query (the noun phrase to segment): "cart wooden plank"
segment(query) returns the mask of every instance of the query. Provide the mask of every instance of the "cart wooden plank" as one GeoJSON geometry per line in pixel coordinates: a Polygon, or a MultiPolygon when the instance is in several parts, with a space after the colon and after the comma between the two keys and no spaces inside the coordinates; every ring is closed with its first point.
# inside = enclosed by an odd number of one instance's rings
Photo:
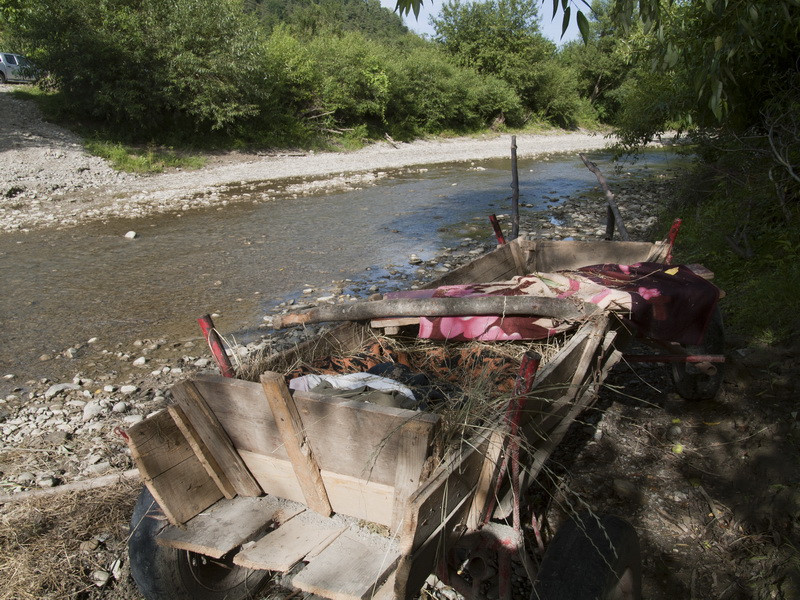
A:
{"type": "Polygon", "coordinates": [[[388,549],[380,549],[356,539],[349,531],[337,538],[292,579],[292,585],[302,591],[319,595],[334,600],[360,600],[369,598],[381,587],[395,567],[400,557],[399,551],[388,549]]]}
{"type": "Polygon", "coordinates": [[[453,507],[450,513],[443,516],[438,526],[424,542],[411,554],[405,554],[401,557],[396,571],[395,596],[396,600],[410,600],[419,596],[419,592],[423,584],[437,564],[458,537],[456,526],[463,522],[467,517],[471,502],[471,494],[466,494],[453,507]]]}
{"type": "Polygon", "coordinates": [[[311,512],[307,511],[267,534],[252,545],[242,549],[234,558],[234,564],[251,569],[259,569],[282,572],[287,572],[297,563],[313,553],[317,553],[335,540],[347,528],[336,524],[333,520],[311,512]]]}
{"type": "Polygon", "coordinates": [[[266,530],[272,524],[285,522],[306,509],[303,505],[287,502],[270,496],[256,498],[240,497],[230,500],[222,500],[189,520],[183,528],[169,527],[160,533],[156,539],[159,545],[205,554],[214,558],[219,558],[246,542],[255,538],[266,530]]]}
{"type": "Polygon", "coordinates": [[[281,375],[274,372],[267,372],[261,375],[261,384],[290,459],[296,477],[304,496],[305,502],[311,509],[326,517],[331,515],[332,511],[325,486],[322,480],[319,467],[307,439],[303,422],[293,398],[281,375]]]}
{"type": "Polygon", "coordinates": [[[667,246],[660,241],[654,244],[646,242],[617,242],[597,241],[537,240],[529,244],[533,251],[531,259],[530,270],[538,272],[553,272],[564,270],[576,269],[594,264],[612,263],[621,264],[631,264],[644,261],[650,261],[659,262],[666,254],[667,246]]]}
{"type": "MultiPolygon", "coordinates": [[[[395,494],[393,486],[322,470],[321,475],[332,507],[335,512],[389,526],[391,525],[395,494]]],[[[289,461],[246,451],[239,452],[247,466],[266,493],[298,502],[304,502],[304,496],[295,476],[293,468],[289,461]]]]}
{"type": "Polygon", "coordinates": [[[403,424],[397,451],[397,467],[394,485],[394,501],[392,521],[392,530],[397,531],[401,524],[404,517],[407,503],[410,496],[420,485],[422,474],[422,467],[430,453],[430,449],[434,435],[434,429],[426,422],[414,420],[410,420],[403,424]]]}
{"type": "MultiPolygon", "coordinates": [[[[385,485],[394,485],[396,479],[398,447],[403,443],[403,424],[412,419],[432,429],[440,418],[430,414],[354,401],[348,401],[312,393],[295,391],[293,397],[303,423],[306,438],[320,469],[385,485]]],[[[288,456],[273,416],[267,406],[262,385],[251,382],[214,377],[200,377],[194,383],[226,431],[237,450],[287,460],[288,456]]]]}
{"type": "Polygon", "coordinates": [[[481,260],[477,260],[460,267],[438,279],[423,286],[426,289],[447,285],[466,283],[483,283],[493,281],[501,281],[510,279],[518,274],[518,267],[510,244],[505,244],[481,257],[481,260]]]}
{"type": "Polygon", "coordinates": [[[172,387],[173,396],[194,428],[202,438],[209,450],[226,474],[238,494],[244,496],[259,496],[262,492],[256,481],[248,471],[233,445],[226,431],[206,402],[203,396],[192,381],[183,381],[172,387]]]}
{"type": "Polygon", "coordinates": [[[216,483],[210,477],[168,412],[163,411],[127,429],[131,454],[143,480],[171,524],[180,525],[224,497],[216,483]]]}
{"type": "Polygon", "coordinates": [[[236,495],[236,491],[224,471],[199,435],[189,421],[182,409],[176,405],[168,406],[168,411],[198,459],[206,470],[208,474],[217,485],[220,490],[227,499],[233,499],[236,495]]]}
{"type": "Polygon", "coordinates": [[[450,453],[427,481],[409,498],[400,538],[400,548],[403,555],[412,554],[439,527],[445,517],[466,498],[471,498],[480,474],[492,432],[489,427],[471,440],[467,440],[458,448],[450,453]]]}

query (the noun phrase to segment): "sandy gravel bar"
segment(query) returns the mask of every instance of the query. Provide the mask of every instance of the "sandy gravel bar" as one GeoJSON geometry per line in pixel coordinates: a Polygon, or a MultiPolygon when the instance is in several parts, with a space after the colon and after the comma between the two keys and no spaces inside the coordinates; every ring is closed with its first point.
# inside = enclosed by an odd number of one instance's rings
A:
{"type": "MultiPolygon", "coordinates": [[[[295,152],[248,154],[235,152],[211,156],[206,167],[198,170],[175,170],[157,175],[141,176],[116,172],[104,161],[85,152],[80,137],[44,120],[35,104],[8,94],[15,86],[3,84],[0,88],[0,111],[4,116],[4,130],[0,136],[0,150],[8,167],[0,184],[0,231],[17,231],[37,228],[70,226],[81,222],[119,217],[133,218],[176,210],[187,210],[235,200],[237,195],[228,193],[230,187],[293,179],[292,193],[313,193],[321,190],[367,184],[386,176],[386,171],[430,164],[482,160],[510,156],[511,134],[485,134],[480,136],[423,140],[407,143],[377,142],[354,152],[295,152]]],[[[523,158],[547,154],[602,149],[611,142],[601,134],[555,131],[548,134],[517,134],[518,157],[523,158]]]]}

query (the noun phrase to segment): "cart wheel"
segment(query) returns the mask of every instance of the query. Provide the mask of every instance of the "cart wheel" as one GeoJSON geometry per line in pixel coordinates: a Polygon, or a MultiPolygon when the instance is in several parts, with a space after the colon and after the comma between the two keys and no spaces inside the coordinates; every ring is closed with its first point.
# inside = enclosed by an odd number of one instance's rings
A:
{"type": "Polygon", "coordinates": [[[131,522],[131,535],[128,544],[131,574],[143,596],[148,600],[243,600],[249,598],[269,580],[271,573],[267,571],[251,570],[233,564],[229,557],[214,559],[204,555],[160,546],[156,542],[156,536],[168,523],[163,513],[147,488],[143,488],[135,506],[131,522]]]}
{"type": "Polygon", "coordinates": [[[633,527],[622,519],[610,515],[600,516],[584,513],[571,519],[561,526],[545,552],[530,600],[639,600],[641,596],[641,561],[638,537],[633,527]]]}
{"type": "MultiPolygon", "coordinates": [[[[715,365],[717,371],[712,375],[701,372],[695,365],[688,363],[671,363],[671,376],[677,392],[682,397],[687,400],[705,400],[714,398],[719,390],[723,377],[723,365],[719,363],[715,365]]],[[[715,307],[704,338],[700,346],[685,346],[686,350],[693,354],[724,354],[724,331],[722,317],[719,307],[715,307]]]]}

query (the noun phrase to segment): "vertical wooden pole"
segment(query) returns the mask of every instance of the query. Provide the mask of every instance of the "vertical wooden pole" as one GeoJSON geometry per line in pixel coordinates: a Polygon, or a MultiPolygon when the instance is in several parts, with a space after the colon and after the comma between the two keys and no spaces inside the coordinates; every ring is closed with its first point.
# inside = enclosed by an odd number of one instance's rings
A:
{"type": "Polygon", "coordinates": [[[615,217],[612,208],[609,206],[607,206],[607,216],[606,227],[605,240],[610,242],[613,238],[615,227],[615,217]]]}
{"type": "Polygon", "coordinates": [[[516,136],[512,136],[511,150],[512,186],[512,226],[511,239],[512,241],[518,237],[519,233],[519,186],[517,160],[517,155],[516,136]]]}
{"type": "Polygon", "coordinates": [[[578,153],[580,158],[591,172],[594,173],[605,193],[608,206],[611,210],[616,222],[616,226],[623,241],[630,241],[630,236],[624,224],[615,200],[615,196],[611,191],[604,177],[595,163],[589,161],[582,153],[578,153]]]}

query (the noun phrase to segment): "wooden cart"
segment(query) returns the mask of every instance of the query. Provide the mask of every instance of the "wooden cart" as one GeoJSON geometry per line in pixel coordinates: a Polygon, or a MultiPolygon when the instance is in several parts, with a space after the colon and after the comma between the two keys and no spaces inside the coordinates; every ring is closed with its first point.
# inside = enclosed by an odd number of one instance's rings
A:
{"type": "MultiPolygon", "coordinates": [[[[243,598],[260,586],[268,574],[283,573],[282,584],[334,600],[353,600],[376,597],[412,599],[438,565],[441,578],[458,580],[454,570],[442,566],[469,559],[467,546],[500,549],[499,568],[508,567],[509,551],[520,551],[519,501],[578,414],[594,401],[607,373],[621,359],[620,342],[626,332],[608,311],[587,316],[555,356],[540,367],[524,405],[516,406],[513,418],[499,418],[443,454],[433,445],[439,418],[432,414],[288,390],[281,374],[267,371],[257,383],[222,377],[198,377],[173,387],[174,406],[128,429],[129,446],[146,486],[133,517],[130,551],[133,575],[148,600],[171,598],[243,598]]],[[[432,285],[498,281],[533,272],[553,272],[596,263],[664,262],[669,252],[667,243],[548,241],[529,241],[518,239],[445,276],[432,285]]],[[[370,322],[351,322],[291,351],[299,355],[310,348],[318,355],[342,353],[359,346],[370,333],[370,322]]],[[[407,321],[382,321],[376,325],[401,328],[407,321]]],[[[487,565],[477,562],[472,583],[484,576],[476,573],[487,565]]]]}

